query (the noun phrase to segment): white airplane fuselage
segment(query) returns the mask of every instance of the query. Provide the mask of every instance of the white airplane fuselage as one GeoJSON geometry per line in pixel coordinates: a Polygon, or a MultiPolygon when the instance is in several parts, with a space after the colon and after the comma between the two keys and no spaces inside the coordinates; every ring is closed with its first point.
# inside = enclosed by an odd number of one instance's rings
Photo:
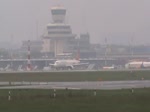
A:
{"type": "Polygon", "coordinates": [[[87,63],[80,63],[80,61],[78,60],[58,60],[53,64],[49,64],[53,67],[56,68],[69,69],[73,69],[74,67],[74,66],[78,65],[82,65],[87,63]]]}
{"type": "Polygon", "coordinates": [[[58,67],[57,66],[59,67],[60,66],[69,66],[73,65],[78,64],[81,62],[77,60],[59,60],[55,62],[54,66],[58,67]]]}
{"type": "Polygon", "coordinates": [[[141,62],[130,62],[125,65],[126,69],[127,68],[139,69],[142,68],[150,68],[150,62],[145,62],[139,61],[141,62]]]}

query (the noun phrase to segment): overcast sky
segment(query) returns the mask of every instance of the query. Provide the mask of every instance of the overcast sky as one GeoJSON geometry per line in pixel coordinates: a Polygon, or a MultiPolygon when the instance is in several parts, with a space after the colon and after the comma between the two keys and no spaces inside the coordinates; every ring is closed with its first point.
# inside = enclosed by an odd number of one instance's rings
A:
{"type": "Polygon", "coordinates": [[[36,27],[38,22],[38,39],[45,31],[45,26],[52,21],[51,16],[50,10],[52,6],[60,5],[64,6],[67,10],[67,14],[66,21],[72,26],[73,33],[78,34],[87,32],[91,35],[91,39],[92,43],[104,43],[105,37],[107,37],[108,43],[127,44],[132,40],[136,44],[146,44],[150,43],[150,0],[0,0],[0,41],[8,41],[21,42],[22,40],[33,39],[37,39],[36,32],[36,27]]]}

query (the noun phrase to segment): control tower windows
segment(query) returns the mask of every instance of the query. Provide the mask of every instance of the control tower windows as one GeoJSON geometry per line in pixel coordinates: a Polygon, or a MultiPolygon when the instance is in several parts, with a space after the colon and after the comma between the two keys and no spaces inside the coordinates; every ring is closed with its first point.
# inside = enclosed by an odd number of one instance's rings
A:
{"type": "Polygon", "coordinates": [[[47,29],[70,29],[70,26],[47,26],[47,29]]]}
{"type": "Polygon", "coordinates": [[[52,11],[52,15],[65,15],[66,14],[66,10],[64,9],[65,10],[61,9],[60,10],[58,9],[56,10],[52,10],[51,13],[52,11]]]}

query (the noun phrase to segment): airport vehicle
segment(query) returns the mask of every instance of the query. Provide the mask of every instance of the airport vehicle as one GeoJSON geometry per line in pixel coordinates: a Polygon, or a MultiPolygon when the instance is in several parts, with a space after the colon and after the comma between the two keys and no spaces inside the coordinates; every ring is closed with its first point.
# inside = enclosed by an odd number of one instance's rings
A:
{"type": "Polygon", "coordinates": [[[116,68],[113,66],[106,66],[102,68],[104,69],[102,70],[112,70],[116,68]]]}

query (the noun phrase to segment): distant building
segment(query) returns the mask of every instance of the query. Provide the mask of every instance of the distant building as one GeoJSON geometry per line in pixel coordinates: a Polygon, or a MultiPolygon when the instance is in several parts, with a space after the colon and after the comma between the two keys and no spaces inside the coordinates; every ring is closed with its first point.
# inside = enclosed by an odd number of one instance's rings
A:
{"type": "MultiPolygon", "coordinates": [[[[43,41],[41,40],[31,40],[30,43],[31,57],[32,58],[41,58],[43,55],[43,53],[41,53],[42,49],[43,49],[42,44],[43,46],[43,41]]],[[[21,52],[19,54],[22,58],[26,58],[27,57],[28,49],[28,45],[29,45],[28,41],[23,41],[19,52],[21,52]]]]}
{"type": "Polygon", "coordinates": [[[90,41],[90,37],[89,33],[84,33],[86,34],[80,34],[79,43],[78,42],[79,47],[78,45],[77,49],[80,49],[80,57],[83,58],[95,58],[96,57],[96,53],[94,49],[93,51],[90,41]]]}
{"type": "MultiPolygon", "coordinates": [[[[30,43],[31,49],[31,53],[32,51],[37,52],[41,52],[42,50],[43,41],[41,40],[31,40],[30,43]]],[[[28,41],[23,41],[22,43],[21,50],[23,51],[27,51],[28,45],[29,44],[28,41]]]]}
{"type": "Polygon", "coordinates": [[[94,57],[96,56],[94,53],[95,52],[91,50],[90,40],[90,36],[87,32],[87,34],[81,34],[79,38],[76,38],[76,35],[72,33],[72,30],[70,25],[65,23],[65,21],[66,9],[62,7],[53,7],[51,10],[53,22],[48,24],[47,27],[45,34],[43,36],[43,48],[42,52],[47,53],[54,53],[54,56],[57,57],[65,53],[72,53],[74,57],[78,50],[80,50],[80,53],[81,57],[91,57],[93,55],[95,55],[94,57]]]}
{"type": "Polygon", "coordinates": [[[80,37],[79,44],[81,51],[89,51],[91,46],[90,41],[90,36],[87,32],[87,34],[81,34],[80,37]]]}
{"type": "Polygon", "coordinates": [[[56,56],[65,52],[67,52],[71,49],[67,47],[69,46],[68,45],[70,41],[74,40],[76,35],[72,34],[72,31],[70,25],[66,24],[65,25],[65,21],[66,9],[65,9],[62,7],[53,7],[51,10],[53,22],[47,25],[47,30],[45,34],[43,36],[43,42],[44,42],[43,46],[43,50],[41,51],[49,53],[47,52],[49,52],[53,53],[54,51],[55,56],[56,58],[56,56]]]}

